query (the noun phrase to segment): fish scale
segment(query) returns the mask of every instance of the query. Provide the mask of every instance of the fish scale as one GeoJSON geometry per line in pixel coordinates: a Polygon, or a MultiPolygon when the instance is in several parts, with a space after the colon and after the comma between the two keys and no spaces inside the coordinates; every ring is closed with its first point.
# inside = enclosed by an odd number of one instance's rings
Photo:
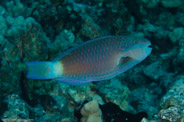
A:
{"type": "MultiPolygon", "coordinates": [[[[78,68],[73,68],[76,69],[76,70],[75,74],[78,75],[78,73],[84,72],[88,72],[83,70],[83,66],[86,67],[88,67],[89,72],[88,76],[93,76],[94,73],[95,75],[95,66],[97,67],[98,65],[98,69],[101,73],[101,74],[105,73],[106,69],[115,67],[112,65],[114,64],[113,60],[109,60],[112,59],[117,59],[108,55],[110,56],[104,56],[104,58],[103,59],[103,55],[106,55],[110,53],[116,53],[112,55],[115,56],[117,54],[116,51],[117,50],[111,50],[116,47],[114,46],[113,41],[114,40],[102,40],[104,41],[98,44],[95,42],[94,44],[88,45],[80,50],[78,50],[79,52],[76,51],[73,55],[77,55],[76,54],[81,57],[82,57],[80,61],[78,62],[83,62],[81,66],[81,70],[77,70],[77,69],[78,68]],[[106,60],[106,62],[102,62],[102,60],[106,60]],[[105,42],[109,42],[110,43],[105,43],[105,42]],[[91,55],[93,56],[88,56],[91,55]],[[109,63],[109,67],[108,65],[109,63]],[[96,48],[93,48],[94,47],[96,48]],[[107,47],[109,48],[106,48],[107,47]]],[[[72,56],[70,57],[66,56],[66,59],[65,58],[62,60],[61,61],[64,66],[64,71],[63,75],[67,74],[71,74],[70,70],[66,68],[70,67],[69,66],[65,66],[65,62],[67,62],[71,60],[75,60],[75,58],[70,58],[74,56],[70,55],[72,56]],[[68,57],[68,60],[67,58],[68,57]],[[65,72],[66,71],[68,72],[65,72]]],[[[75,63],[72,64],[75,65],[75,63]]]]}

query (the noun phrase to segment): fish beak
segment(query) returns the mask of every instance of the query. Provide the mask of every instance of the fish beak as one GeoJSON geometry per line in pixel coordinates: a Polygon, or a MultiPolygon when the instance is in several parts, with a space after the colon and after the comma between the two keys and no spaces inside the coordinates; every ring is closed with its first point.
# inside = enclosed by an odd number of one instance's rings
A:
{"type": "Polygon", "coordinates": [[[152,46],[151,43],[148,43],[145,48],[145,51],[148,56],[150,54],[152,50],[152,46]]]}
{"type": "MultiPolygon", "coordinates": [[[[142,61],[144,59],[149,55],[150,55],[151,51],[152,51],[151,44],[149,41],[148,43],[144,44],[146,43],[142,44],[136,45],[128,50],[124,50],[126,51],[122,52],[122,54],[124,57],[128,57],[128,61],[129,60],[131,59],[132,60],[142,61]]],[[[127,61],[127,58],[125,58],[126,59],[127,61]]]]}
{"type": "Polygon", "coordinates": [[[146,45],[146,47],[152,48],[151,42],[148,42],[146,45]]]}
{"type": "Polygon", "coordinates": [[[149,48],[152,48],[152,45],[150,44],[146,46],[149,48]]]}

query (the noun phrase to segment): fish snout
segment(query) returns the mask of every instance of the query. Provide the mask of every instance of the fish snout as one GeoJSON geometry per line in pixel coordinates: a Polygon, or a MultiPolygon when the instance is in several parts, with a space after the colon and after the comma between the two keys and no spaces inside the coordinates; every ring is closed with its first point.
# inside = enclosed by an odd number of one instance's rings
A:
{"type": "Polygon", "coordinates": [[[131,48],[131,49],[126,52],[125,52],[124,56],[126,56],[132,58],[134,60],[142,61],[143,60],[149,55],[150,55],[151,51],[152,51],[151,44],[152,43],[145,43],[147,44],[142,44],[136,45],[136,46],[131,48]]]}
{"type": "Polygon", "coordinates": [[[150,54],[152,50],[152,46],[151,43],[148,43],[145,48],[145,52],[147,55],[151,55],[150,54]]]}

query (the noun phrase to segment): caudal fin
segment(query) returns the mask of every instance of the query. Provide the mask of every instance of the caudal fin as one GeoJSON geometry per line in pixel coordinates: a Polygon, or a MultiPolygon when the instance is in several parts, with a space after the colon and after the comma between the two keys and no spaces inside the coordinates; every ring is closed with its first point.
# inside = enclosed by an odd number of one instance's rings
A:
{"type": "Polygon", "coordinates": [[[36,61],[32,62],[28,62],[26,63],[27,69],[27,78],[34,79],[50,79],[55,78],[62,75],[62,64],[61,66],[60,62],[56,62],[42,61],[36,61]]]}

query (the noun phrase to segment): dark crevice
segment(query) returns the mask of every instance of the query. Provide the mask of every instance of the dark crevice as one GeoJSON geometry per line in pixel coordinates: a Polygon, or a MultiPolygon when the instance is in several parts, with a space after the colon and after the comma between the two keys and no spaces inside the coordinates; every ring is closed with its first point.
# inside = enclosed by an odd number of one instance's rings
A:
{"type": "Polygon", "coordinates": [[[0,70],[2,65],[2,63],[1,65],[2,59],[0,56],[0,70]]]}
{"type": "Polygon", "coordinates": [[[135,20],[138,22],[136,23],[143,24],[142,18],[143,18],[141,14],[139,8],[140,10],[140,7],[138,3],[138,1],[132,0],[127,0],[129,1],[124,1],[125,6],[128,10],[131,15],[135,17],[135,20]],[[130,7],[131,6],[133,7],[130,7]]]}
{"type": "MultiPolygon", "coordinates": [[[[5,111],[8,110],[8,104],[4,102],[0,101],[0,116],[2,116],[5,111]]],[[[2,96],[2,101],[4,99],[2,96]]],[[[2,93],[2,92],[1,91],[1,93],[2,93]]]]}
{"type": "Polygon", "coordinates": [[[21,72],[20,85],[21,89],[21,93],[20,97],[24,100],[30,105],[32,106],[32,104],[30,103],[32,103],[29,97],[27,96],[29,96],[28,93],[28,86],[26,78],[24,71],[21,72]]]}
{"type": "Polygon", "coordinates": [[[58,111],[60,110],[56,110],[55,108],[52,107],[58,103],[50,96],[48,95],[39,95],[41,96],[37,96],[39,97],[39,101],[42,106],[43,107],[45,111],[58,111]]]}

